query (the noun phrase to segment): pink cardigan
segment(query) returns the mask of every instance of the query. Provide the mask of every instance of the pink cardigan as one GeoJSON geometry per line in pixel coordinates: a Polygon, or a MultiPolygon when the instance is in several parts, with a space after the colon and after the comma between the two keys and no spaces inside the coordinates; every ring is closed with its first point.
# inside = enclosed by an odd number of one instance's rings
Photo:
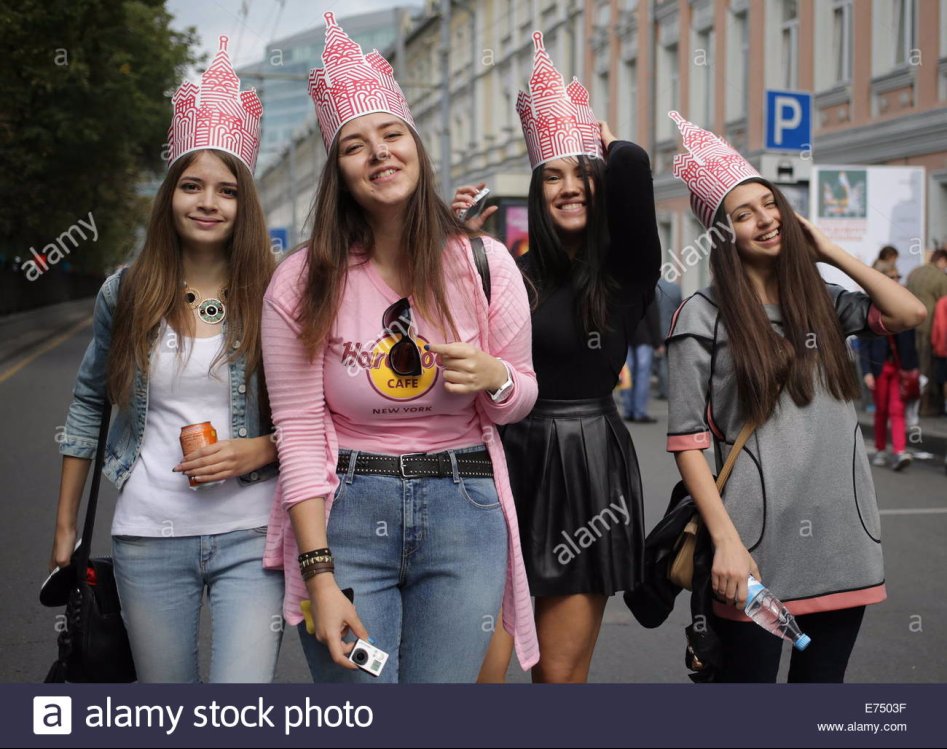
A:
{"type": "MultiPolygon", "coordinates": [[[[334,492],[339,482],[335,472],[339,446],[332,413],[327,409],[323,386],[324,346],[310,362],[298,337],[300,330],[295,313],[306,279],[306,252],[301,250],[280,263],[265,295],[262,322],[262,347],[273,422],[277,430],[280,476],[271,513],[263,562],[266,568],[284,570],[286,589],[283,614],[291,626],[302,620],[299,603],[309,597],[297,566],[298,550],[287,509],[296,504],[315,497],[325,497],[327,524],[334,492]]],[[[454,301],[451,311],[458,325],[474,321],[480,332],[480,348],[506,361],[512,369],[514,386],[511,397],[497,405],[483,392],[474,401],[482,436],[493,462],[497,490],[508,529],[508,565],[503,607],[503,625],[513,637],[521,668],[530,669],[540,658],[517,521],[505,457],[495,424],[513,423],[527,416],[539,393],[531,357],[530,309],[521,275],[506,247],[488,237],[483,237],[491,274],[491,302],[488,307],[467,239],[452,238],[445,251],[445,274],[448,280],[447,299],[454,301]]]]}

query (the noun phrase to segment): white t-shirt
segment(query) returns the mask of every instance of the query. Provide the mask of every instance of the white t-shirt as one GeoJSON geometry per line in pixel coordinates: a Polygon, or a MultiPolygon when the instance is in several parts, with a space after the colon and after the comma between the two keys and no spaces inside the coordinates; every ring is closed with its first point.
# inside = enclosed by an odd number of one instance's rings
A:
{"type": "Polygon", "coordinates": [[[223,342],[223,334],[207,338],[180,339],[169,326],[163,325],[158,344],[151,357],[148,408],[140,454],[119,497],[112,525],[112,535],[173,537],[216,534],[267,525],[276,481],[265,481],[243,487],[235,477],[214,486],[191,489],[186,475],[171,470],[181,461],[180,431],[183,426],[210,421],[217,432],[218,441],[231,440],[230,387],[227,362],[223,360],[210,375],[210,367],[223,342]],[[177,350],[178,340],[185,347],[179,357],[177,350]]]}

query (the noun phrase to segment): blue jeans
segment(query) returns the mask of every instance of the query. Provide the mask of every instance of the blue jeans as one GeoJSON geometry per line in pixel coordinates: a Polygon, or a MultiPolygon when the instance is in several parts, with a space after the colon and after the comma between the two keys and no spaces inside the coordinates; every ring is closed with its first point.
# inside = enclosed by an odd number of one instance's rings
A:
{"type": "Polygon", "coordinates": [[[283,573],[262,569],[266,526],[213,535],[181,537],[112,536],[115,575],[139,681],[191,683],[199,682],[198,655],[200,610],[205,587],[208,593],[212,623],[212,649],[209,681],[215,683],[240,682],[269,682],[273,680],[282,634],[283,573]]]}
{"type": "Polygon", "coordinates": [[[632,388],[622,391],[622,404],[625,418],[640,418],[648,415],[648,405],[650,397],[652,362],[654,348],[650,345],[640,345],[629,348],[626,362],[632,378],[632,388]]]}
{"type": "MultiPolygon", "coordinates": [[[[335,576],[340,588],[353,588],[355,609],[376,645],[390,656],[380,677],[341,668],[332,661],[327,648],[298,625],[302,644],[314,682],[383,682],[388,683],[475,682],[497,621],[505,586],[507,563],[507,527],[492,478],[461,478],[454,462],[454,477],[409,479],[349,473],[341,476],[327,527],[328,543],[335,558],[335,576]]],[[[354,450],[349,464],[354,468],[357,456],[354,450]]]]}

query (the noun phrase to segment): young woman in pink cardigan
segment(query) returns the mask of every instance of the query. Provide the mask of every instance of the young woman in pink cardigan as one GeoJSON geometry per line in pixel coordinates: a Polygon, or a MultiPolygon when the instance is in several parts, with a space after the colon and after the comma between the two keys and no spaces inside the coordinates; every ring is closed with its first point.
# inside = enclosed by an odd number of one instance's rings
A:
{"type": "Polygon", "coordinates": [[[539,659],[504,454],[494,425],[520,420],[530,411],[538,392],[531,362],[531,329],[526,291],[513,259],[502,245],[483,237],[493,290],[488,304],[466,232],[435,193],[433,171],[390,68],[376,52],[365,57],[327,13],[326,68],[313,74],[311,88],[328,154],[314,209],[314,231],[308,245],[281,263],[265,296],[263,319],[264,361],[282,471],[265,564],[284,567],[287,591],[283,615],[298,628],[314,681],[372,681],[348,659],[354,634],[389,654],[380,682],[474,682],[502,605],[507,627],[514,635],[524,669],[539,659]],[[378,91],[347,97],[344,81],[378,79],[378,91]],[[307,632],[299,606],[311,603],[315,636],[307,632]],[[354,604],[342,592],[353,590],[354,604]]]}

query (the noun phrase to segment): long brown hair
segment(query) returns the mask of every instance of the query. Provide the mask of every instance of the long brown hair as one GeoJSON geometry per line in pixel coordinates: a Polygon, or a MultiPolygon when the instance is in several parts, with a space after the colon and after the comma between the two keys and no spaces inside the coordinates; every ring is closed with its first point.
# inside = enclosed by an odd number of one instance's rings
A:
{"type": "MultiPolygon", "coordinates": [[[[323,169],[312,213],[313,229],[307,251],[307,281],[298,315],[302,330],[301,339],[311,357],[326,338],[337,314],[343,293],[351,250],[356,246],[369,253],[373,244],[372,231],[362,209],[346,189],[338,162],[338,138],[329,151],[327,162],[323,169]]],[[[436,182],[429,158],[420,139],[411,127],[407,127],[417,146],[419,165],[418,185],[406,208],[402,244],[408,251],[404,277],[420,314],[457,338],[457,330],[448,305],[444,276],[444,247],[450,237],[467,235],[466,230],[436,193],[436,182]]]]}
{"type": "MultiPolygon", "coordinates": [[[[844,342],[844,337],[833,304],[815,264],[814,252],[791,206],[779,190],[765,179],[755,179],[772,192],[781,217],[781,248],[775,263],[784,336],[774,330],[744,268],[734,242],[723,232],[714,232],[715,239],[710,258],[714,293],[728,337],[736,373],[738,393],[744,419],[760,425],[771,416],[777,404],[781,384],[798,406],[808,405],[814,397],[817,377],[836,399],[853,400],[859,396],[860,388],[844,342]]],[[[722,206],[716,217],[716,225],[728,222],[722,206]]]]}
{"type": "MultiPolygon", "coordinates": [[[[184,275],[181,242],[174,227],[172,199],[182,174],[202,151],[196,151],[182,157],[171,166],[155,197],[143,248],[123,277],[113,320],[108,366],[108,391],[113,400],[121,405],[129,402],[136,369],[147,373],[153,335],[163,318],[179,336],[193,336],[195,331],[193,314],[183,296],[184,275]]],[[[260,328],[263,297],[276,262],[270,249],[265,219],[250,171],[240,160],[228,153],[211,151],[236,177],[238,206],[232,235],[226,249],[229,266],[226,331],[223,346],[212,366],[226,358],[229,363],[242,356],[246,359],[247,378],[261,366],[260,328]]]]}

